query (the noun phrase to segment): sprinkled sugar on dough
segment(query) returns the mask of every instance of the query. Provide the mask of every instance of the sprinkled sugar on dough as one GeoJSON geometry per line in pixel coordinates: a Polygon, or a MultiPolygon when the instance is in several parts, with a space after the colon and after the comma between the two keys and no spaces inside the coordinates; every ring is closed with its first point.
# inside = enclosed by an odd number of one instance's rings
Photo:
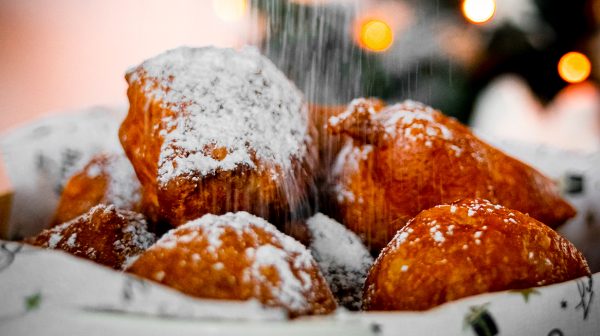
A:
{"type": "Polygon", "coordinates": [[[484,199],[467,198],[449,204],[435,206],[421,212],[406,224],[380,254],[370,271],[365,284],[364,309],[369,310],[425,310],[445,302],[476,294],[501,290],[522,289],[565,281],[589,274],[589,269],[583,257],[574,246],[546,225],[520,212],[496,205],[484,199]],[[502,220],[515,218],[515,223],[502,220]]]}
{"type": "Polygon", "coordinates": [[[165,284],[197,297],[238,300],[257,299],[266,305],[286,308],[292,316],[308,314],[319,314],[328,312],[335,308],[335,302],[309,251],[296,240],[280,232],[271,224],[259,217],[242,211],[218,216],[209,214],[170,231],[145,253],[136,260],[128,270],[134,273],[165,284]],[[237,279],[233,283],[229,279],[237,279]]]}
{"type": "Polygon", "coordinates": [[[118,208],[127,209],[132,209],[140,202],[141,196],[140,189],[141,187],[131,163],[123,153],[104,155],[103,162],[95,161],[85,168],[85,172],[91,179],[101,175],[107,176],[108,182],[104,199],[109,203],[114,205],[118,208]]]}
{"type": "Polygon", "coordinates": [[[303,142],[307,139],[307,124],[305,107],[301,93],[268,59],[260,55],[256,49],[248,47],[239,51],[209,47],[201,48],[181,47],[164,53],[146,61],[129,73],[129,82],[139,80],[140,75],[149,78],[144,89],[148,95],[162,102],[164,108],[172,110],[175,114],[162,120],[166,126],[161,134],[164,139],[159,160],[159,182],[164,184],[174,177],[198,173],[205,175],[221,170],[232,170],[239,165],[255,167],[253,155],[285,170],[289,169],[290,157],[301,157],[306,149],[303,142]],[[213,149],[226,149],[224,157],[215,158],[213,149]]]}
{"type": "Polygon", "coordinates": [[[307,225],[310,231],[312,239],[309,248],[328,282],[339,303],[349,309],[356,310],[361,308],[362,290],[369,269],[373,262],[373,258],[359,237],[334,220],[320,213],[318,213],[307,220],[307,225]]]}
{"type": "Polygon", "coordinates": [[[85,258],[116,269],[122,269],[129,261],[137,256],[149,247],[155,242],[155,235],[149,232],[147,224],[143,216],[134,212],[119,209],[112,205],[101,204],[94,207],[84,214],[72,220],[43,231],[38,236],[26,239],[26,242],[34,245],[51,249],[60,249],[77,256],[85,258]]]}
{"type": "MultiPolygon", "coordinates": [[[[530,214],[553,228],[575,214],[574,208],[562,199],[553,181],[532,168],[492,147],[476,137],[469,128],[439,111],[425,105],[411,101],[386,106],[381,100],[360,98],[353,101],[344,112],[328,119],[327,128],[332,135],[343,135],[347,140],[337,155],[328,182],[328,197],[336,209],[337,218],[358,235],[374,250],[382,249],[406,222],[423,210],[442,204],[447,204],[466,197],[481,197],[530,214]],[[365,148],[370,148],[366,155],[362,154],[365,148]]],[[[431,235],[438,243],[445,244],[447,230],[431,235]]],[[[473,219],[478,213],[479,209],[475,206],[467,212],[473,219]]],[[[493,214],[494,208],[485,208],[486,212],[493,214]]]]}
{"type": "Polygon", "coordinates": [[[111,204],[122,210],[128,210],[136,212],[141,211],[141,185],[131,164],[123,152],[116,152],[112,153],[99,153],[90,160],[83,169],[71,176],[64,189],[51,225],[57,225],[71,220],[87,212],[93,207],[99,204],[111,204]]]}
{"type": "Polygon", "coordinates": [[[203,48],[181,47],[161,54],[144,62],[127,73],[129,111],[120,128],[119,135],[122,145],[138,176],[143,187],[142,205],[149,219],[179,226],[207,214],[222,214],[233,211],[247,211],[280,225],[292,213],[307,207],[308,186],[314,183],[317,149],[312,137],[314,126],[308,122],[308,110],[302,95],[288,79],[267,59],[252,48],[238,50],[209,47],[203,48]]]}

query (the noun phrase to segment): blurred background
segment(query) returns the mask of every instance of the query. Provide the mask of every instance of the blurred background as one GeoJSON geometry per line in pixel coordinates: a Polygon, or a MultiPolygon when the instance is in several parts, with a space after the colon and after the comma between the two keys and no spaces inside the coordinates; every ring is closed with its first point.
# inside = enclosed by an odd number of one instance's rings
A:
{"type": "Polygon", "coordinates": [[[358,96],[374,95],[392,102],[407,99],[423,101],[473,126],[484,133],[539,143],[543,142],[570,149],[593,151],[600,149],[600,96],[597,85],[600,57],[600,0],[545,1],[541,0],[177,0],[167,2],[158,0],[102,1],[54,0],[0,0],[0,132],[44,115],[55,114],[89,105],[126,105],[124,74],[127,68],[166,49],[181,45],[237,47],[247,44],[256,45],[298,84],[311,102],[330,105],[343,104],[358,96]]]}

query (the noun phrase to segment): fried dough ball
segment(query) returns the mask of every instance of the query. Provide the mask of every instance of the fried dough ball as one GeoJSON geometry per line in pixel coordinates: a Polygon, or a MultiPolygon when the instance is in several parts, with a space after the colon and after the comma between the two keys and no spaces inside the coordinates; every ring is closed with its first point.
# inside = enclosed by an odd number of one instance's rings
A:
{"type": "Polygon", "coordinates": [[[316,147],[312,138],[313,131],[308,121],[308,110],[300,92],[271,62],[251,47],[238,51],[230,49],[181,47],[151,58],[126,74],[130,110],[120,129],[120,140],[143,186],[143,201],[146,214],[154,221],[165,221],[177,226],[208,213],[221,214],[231,211],[244,210],[268,219],[277,224],[283,223],[297,211],[306,211],[308,200],[307,186],[313,184],[313,174],[316,158],[316,147]]]}
{"type": "Polygon", "coordinates": [[[359,237],[338,222],[320,213],[318,213],[307,220],[307,226],[311,237],[308,246],[339,304],[350,310],[360,310],[362,306],[362,291],[366,277],[373,262],[373,259],[368,250],[359,237]]]}
{"type": "Polygon", "coordinates": [[[90,161],[81,171],[74,174],[66,184],[54,216],[51,227],[73,219],[87,212],[93,207],[99,204],[112,204],[120,209],[141,212],[141,186],[129,161],[124,154],[110,154],[105,153],[94,156],[90,161]]]}
{"type": "Polygon", "coordinates": [[[494,148],[477,138],[467,127],[435,110],[422,104],[410,101],[384,107],[382,103],[375,100],[357,99],[351,103],[346,112],[329,120],[329,126],[333,132],[348,134],[351,138],[342,149],[332,170],[331,188],[338,207],[337,218],[364,239],[376,251],[385,246],[399,228],[403,227],[408,220],[423,210],[439,204],[446,204],[465,197],[480,197],[526,213],[554,228],[575,215],[575,209],[561,198],[553,181],[532,168],[494,148]]]}
{"type": "Polygon", "coordinates": [[[506,290],[516,290],[562,282],[590,274],[588,266],[583,256],[570,242],[542,223],[526,215],[482,199],[466,199],[449,205],[440,205],[424,211],[408,222],[381,253],[370,272],[365,285],[364,298],[364,308],[368,310],[425,310],[446,302],[475,294],[506,290]]]}
{"type": "Polygon", "coordinates": [[[33,245],[51,249],[60,249],[76,256],[84,258],[115,269],[122,269],[130,262],[154,243],[156,239],[153,233],[147,231],[147,223],[142,215],[131,211],[117,209],[114,205],[101,204],[94,207],[84,214],[72,220],[43,231],[39,235],[26,239],[25,242],[33,245]]]}
{"type": "Polygon", "coordinates": [[[209,214],[170,231],[136,260],[127,271],[148,279],[164,284],[189,295],[204,298],[230,300],[241,300],[256,299],[267,306],[285,308],[291,316],[329,313],[337,307],[329,288],[310,253],[302,244],[278,231],[275,227],[263,219],[243,211],[219,216],[209,214]]]}

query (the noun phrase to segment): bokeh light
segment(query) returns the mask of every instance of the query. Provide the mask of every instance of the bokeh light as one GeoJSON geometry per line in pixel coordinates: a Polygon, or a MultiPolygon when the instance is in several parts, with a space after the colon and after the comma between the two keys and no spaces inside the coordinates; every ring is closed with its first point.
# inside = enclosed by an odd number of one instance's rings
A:
{"type": "Polygon", "coordinates": [[[240,20],[246,15],[248,8],[248,0],[213,0],[213,6],[215,13],[217,17],[224,21],[229,22],[235,22],[240,20]]]}
{"type": "Polygon", "coordinates": [[[361,23],[359,34],[359,44],[364,48],[371,51],[379,52],[387,50],[393,43],[394,35],[390,25],[380,19],[369,19],[361,23]]]}
{"type": "Polygon", "coordinates": [[[560,77],[564,80],[569,83],[578,83],[583,81],[587,79],[591,72],[591,65],[590,61],[584,54],[577,52],[569,52],[561,57],[558,64],[558,70],[560,77]]]}
{"type": "Polygon", "coordinates": [[[466,19],[473,23],[478,24],[482,24],[489,21],[493,16],[495,12],[496,8],[496,4],[494,0],[464,0],[462,6],[462,12],[466,19]]]}

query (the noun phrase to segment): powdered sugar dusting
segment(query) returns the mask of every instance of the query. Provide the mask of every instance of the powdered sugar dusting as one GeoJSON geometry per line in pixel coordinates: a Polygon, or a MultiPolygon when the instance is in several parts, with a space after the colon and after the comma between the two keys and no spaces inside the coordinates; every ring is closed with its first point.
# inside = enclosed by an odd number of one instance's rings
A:
{"type": "Polygon", "coordinates": [[[130,162],[127,158],[124,153],[113,154],[104,154],[100,160],[95,160],[85,168],[85,172],[89,178],[94,178],[102,175],[107,177],[107,186],[104,198],[104,202],[112,204],[121,209],[132,209],[141,201],[141,186],[130,162]]]}
{"type": "Polygon", "coordinates": [[[413,231],[413,229],[409,227],[413,219],[411,219],[404,228],[400,229],[392,240],[393,244],[393,248],[396,249],[400,247],[407,239],[409,236],[413,231]]]}
{"type": "Polygon", "coordinates": [[[434,222],[430,222],[430,225],[435,225],[430,228],[430,235],[433,240],[438,243],[442,243],[446,240],[442,232],[438,230],[440,229],[440,225],[436,225],[436,221],[432,221],[434,222]]]}
{"type": "MultiPolygon", "coordinates": [[[[248,247],[244,252],[245,256],[252,261],[250,266],[244,270],[242,280],[248,282],[252,281],[255,285],[255,294],[259,295],[261,289],[260,284],[269,286],[274,299],[288,308],[294,310],[302,310],[308,307],[306,295],[313,286],[309,270],[316,266],[309,251],[296,240],[278,231],[274,226],[263,219],[243,211],[233,213],[228,213],[221,215],[208,214],[168,232],[150,249],[176,247],[178,242],[186,242],[201,234],[208,244],[207,251],[212,254],[218,259],[218,251],[222,244],[221,236],[226,232],[233,232],[239,236],[249,235],[259,241],[256,229],[258,228],[272,235],[271,244],[265,244],[255,247],[248,247]],[[263,272],[264,268],[273,268],[279,276],[279,281],[275,284],[268,282],[263,272]],[[183,235],[177,235],[176,232],[190,231],[183,235]]],[[[201,262],[199,255],[196,262],[201,262]]],[[[218,270],[221,266],[216,266],[218,270]]]]}
{"type": "MultiPolygon", "coordinates": [[[[354,172],[358,171],[360,162],[367,160],[369,155],[373,150],[374,146],[370,145],[355,146],[350,139],[348,140],[340,151],[332,168],[332,174],[338,176],[343,175],[345,170],[354,172]]],[[[333,186],[333,191],[338,202],[355,202],[356,200],[354,193],[345,185],[343,180],[338,180],[333,186]]]]}
{"type": "Polygon", "coordinates": [[[115,265],[110,264],[110,266],[124,267],[129,265],[131,259],[143,252],[155,242],[155,235],[147,230],[147,223],[142,215],[131,211],[117,209],[114,205],[99,204],[93,207],[86,213],[69,221],[42,232],[38,238],[42,237],[40,246],[45,246],[51,249],[62,249],[79,256],[83,256],[94,261],[98,256],[97,249],[103,249],[102,253],[114,254],[118,258],[124,258],[115,265]],[[109,237],[109,244],[113,238],[112,249],[104,249],[105,241],[99,240],[97,246],[95,240],[90,240],[90,235],[97,235],[99,231],[109,237]],[[108,222],[94,222],[96,214],[110,215],[108,222]],[[49,237],[47,243],[42,243],[45,236],[49,237]],[[114,215],[118,218],[121,222],[116,221],[114,215]]]}
{"type": "Polygon", "coordinates": [[[76,247],[76,245],[77,233],[73,233],[68,239],[66,243],[70,248],[76,247]]]}
{"type": "Polygon", "coordinates": [[[362,289],[369,270],[373,262],[373,258],[358,236],[334,220],[320,213],[318,213],[307,220],[307,225],[310,231],[312,239],[309,247],[323,274],[327,280],[334,294],[342,304],[348,308],[358,310],[361,306],[362,289]]]}
{"type": "Polygon", "coordinates": [[[115,241],[114,246],[116,251],[128,256],[122,267],[124,270],[130,263],[130,258],[136,258],[144,251],[150,247],[156,241],[154,234],[148,231],[147,230],[147,223],[142,215],[133,212],[121,210],[117,215],[128,223],[122,229],[122,239],[115,241]]]}
{"type": "Polygon", "coordinates": [[[401,103],[388,106],[381,111],[378,117],[382,118],[384,128],[389,135],[395,135],[399,125],[404,129],[403,133],[405,137],[412,141],[421,140],[431,141],[435,138],[440,138],[445,140],[449,140],[453,139],[453,134],[446,126],[441,123],[436,121],[435,113],[440,113],[428,106],[414,101],[407,100],[401,103]]]}
{"type": "Polygon", "coordinates": [[[358,112],[360,114],[367,113],[371,116],[374,116],[376,112],[367,99],[363,98],[356,98],[351,101],[345,111],[336,116],[333,116],[328,119],[328,124],[331,126],[336,126],[342,121],[351,117],[354,113],[358,112]],[[365,106],[367,107],[365,110],[365,106]]]}
{"type": "Polygon", "coordinates": [[[204,175],[220,170],[231,170],[239,166],[255,167],[255,160],[259,159],[280,167],[285,171],[289,170],[291,157],[301,157],[305,151],[305,141],[309,140],[307,130],[307,111],[301,93],[268,59],[260,55],[255,48],[246,48],[239,51],[211,47],[199,48],[180,47],[149,59],[128,74],[130,83],[145,77],[150,79],[143,88],[148,95],[160,101],[163,107],[173,111],[175,116],[164,118],[163,142],[159,162],[159,182],[164,184],[175,177],[198,173],[204,175]],[[214,149],[225,149],[224,156],[214,157],[214,149]]]}
{"type": "MultiPolygon", "coordinates": [[[[300,268],[299,277],[295,275],[290,266],[288,252],[272,245],[267,244],[260,246],[252,252],[246,254],[255,260],[249,269],[251,277],[263,283],[270,285],[262,271],[264,268],[273,267],[278,273],[280,280],[278,284],[271,287],[272,294],[282,303],[286,306],[292,309],[304,309],[308,304],[304,294],[311,289],[312,283],[308,274],[300,268]]],[[[304,253],[295,258],[294,263],[300,263],[296,267],[310,267],[312,258],[306,253],[304,253]]]]}
{"type": "Polygon", "coordinates": [[[61,233],[59,232],[54,232],[50,237],[48,244],[48,248],[54,249],[57,245],[62,239],[63,238],[61,233]]]}

